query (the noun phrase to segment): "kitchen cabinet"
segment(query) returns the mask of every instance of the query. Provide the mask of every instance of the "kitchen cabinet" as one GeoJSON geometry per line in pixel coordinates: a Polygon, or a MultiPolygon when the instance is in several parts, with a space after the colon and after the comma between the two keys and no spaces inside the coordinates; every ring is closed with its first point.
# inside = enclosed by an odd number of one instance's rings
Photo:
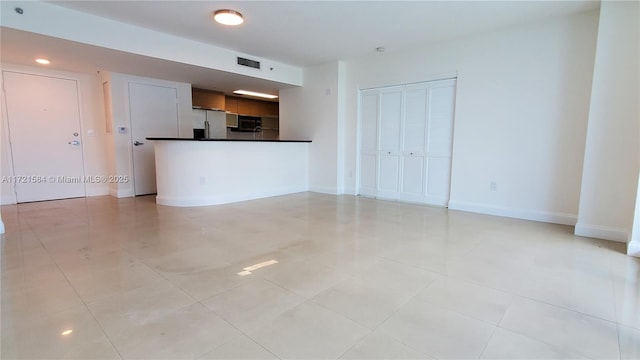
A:
{"type": "Polygon", "coordinates": [[[237,98],[228,96],[226,96],[225,99],[225,111],[235,114],[238,114],[238,103],[237,98]]]}
{"type": "Polygon", "coordinates": [[[215,91],[193,88],[192,89],[192,105],[195,107],[199,107],[207,109],[225,109],[225,98],[224,93],[215,91]]]}
{"type": "Polygon", "coordinates": [[[237,98],[237,112],[239,115],[243,115],[258,116],[258,111],[253,111],[258,109],[256,105],[254,105],[254,100],[250,99],[242,98],[237,98]]]}
{"type": "Polygon", "coordinates": [[[359,163],[359,193],[366,196],[447,206],[449,198],[455,92],[455,79],[366,90],[360,93],[361,112],[360,125],[361,131],[359,163]]]}
{"type": "Polygon", "coordinates": [[[254,116],[258,116],[279,117],[279,103],[239,97],[225,96],[225,111],[236,114],[254,116]]]}

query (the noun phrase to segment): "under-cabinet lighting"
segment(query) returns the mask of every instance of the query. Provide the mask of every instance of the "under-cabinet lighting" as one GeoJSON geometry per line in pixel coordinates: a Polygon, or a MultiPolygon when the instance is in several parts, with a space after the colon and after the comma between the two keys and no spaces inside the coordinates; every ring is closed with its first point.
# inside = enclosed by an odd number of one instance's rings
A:
{"type": "Polygon", "coordinates": [[[245,95],[259,97],[270,99],[275,99],[279,97],[275,95],[274,95],[256,92],[243,90],[235,90],[237,91],[233,91],[233,93],[241,95],[245,95]]]}

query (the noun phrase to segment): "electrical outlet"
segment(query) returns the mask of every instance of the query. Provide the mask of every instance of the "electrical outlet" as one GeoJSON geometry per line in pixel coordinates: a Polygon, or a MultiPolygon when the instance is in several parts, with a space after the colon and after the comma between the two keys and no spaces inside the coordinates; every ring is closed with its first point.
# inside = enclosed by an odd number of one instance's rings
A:
{"type": "Polygon", "coordinates": [[[490,191],[497,191],[497,183],[495,181],[491,181],[493,182],[490,182],[490,191]]]}
{"type": "Polygon", "coordinates": [[[206,181],[206,178],[204,176],[200,176],[199,179],[199,183],[202,185],[204,185],[206,181]]]}

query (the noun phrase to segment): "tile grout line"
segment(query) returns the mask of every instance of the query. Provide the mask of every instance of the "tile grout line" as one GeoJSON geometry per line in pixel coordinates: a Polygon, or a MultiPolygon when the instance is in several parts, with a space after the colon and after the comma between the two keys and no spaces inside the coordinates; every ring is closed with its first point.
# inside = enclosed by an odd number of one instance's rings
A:
{"type": "Polygon", "coordinates": [[[41,240],[39,236],[34,232],[34,234],[45,250],[47,254],[53,261],[57,268],[61,273],[64,277],[73,290],[76,295],[83,305],[86,310],[94,321],[105,337],[109,342],[114,350],[120,358],[124,360],[124,358],[120,352],[102,326],[88,306],[85,301],[80,295],[75,287],[68,278],[66,274],[62,269],[57,261],[55,261],[51,254],[44,244],[41,240]]]}

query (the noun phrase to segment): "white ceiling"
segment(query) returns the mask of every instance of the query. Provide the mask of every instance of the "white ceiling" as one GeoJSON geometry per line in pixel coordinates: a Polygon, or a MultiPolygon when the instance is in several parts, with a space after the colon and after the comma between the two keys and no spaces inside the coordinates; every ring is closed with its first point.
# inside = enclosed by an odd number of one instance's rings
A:
{"type": "MultiPolygon", "coordinates": [[[[598,8],[601,2],[580,0],[564,1],[98,1],[49,1],[54,4],[226,48],[253,55],[303,67],[341,59],[346,60],[374,53],[377,46],[384,46],[387,52],[394,52],[430,43],[563,15],[598,8]],[[213,22],[211,12],[228,7],[244,14],[245,23],[235,28],[227,28],[213,22]]],[[[228,82],[242,81],[243,76],[232,76],[190,66],[45,37],[2,28],[2,61],[19,62],[19,58],[39,46],[54,48],[80,71],[77,67],[133,73],[144,76],[153,76],[146,62],[155,60],[162,69],[162,78],[193,83],[203,87],[226,91],[228,82]]],[[[282,84],[245,79],[246,84],[254,86],[253,90],[266,91],[270,88],[280,89],[282,84]]]]}

